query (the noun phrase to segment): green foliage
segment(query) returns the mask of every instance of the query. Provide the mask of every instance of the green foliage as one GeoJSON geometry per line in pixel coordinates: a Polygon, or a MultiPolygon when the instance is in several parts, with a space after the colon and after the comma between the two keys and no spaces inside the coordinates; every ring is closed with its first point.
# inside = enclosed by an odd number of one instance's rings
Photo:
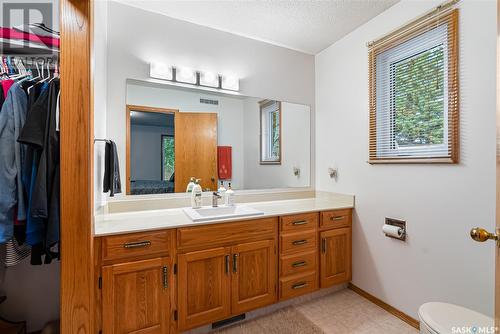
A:
{"type": "Polygon", "coordinates": [[[175,146],[174,137],[168,136],[162,136],[162,154],[163,152],[162,161],[162,176],[164,181],[169,180],[174,172],[175,164],[175,146]]]}
{"type": "Polygon", "coordinates": [[[275,158],[279,158],[280,142],[280,111],[275,111],[271,113],[271,141],[272,139],[271,148],[271,157],[275,158]]]}
{"type": "Polygon", "coordinates": [[[443,46],[439,46],[408,59],[406,59],[391,65],[391,71],[394,78],[394,83],[391,90],[393,106],[395,115],[394,126],[395,140],[399,147],[438,144],[444,144],[444,51],[443,46]]]}

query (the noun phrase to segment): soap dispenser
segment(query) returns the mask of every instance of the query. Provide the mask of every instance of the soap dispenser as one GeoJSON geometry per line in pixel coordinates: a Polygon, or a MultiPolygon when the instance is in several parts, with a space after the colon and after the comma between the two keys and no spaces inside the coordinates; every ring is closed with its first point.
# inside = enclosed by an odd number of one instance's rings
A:
{"type": "Polygon", "coordinates": [[[235,194],[231,187],[231,183],[229,183],[228,186],[228,188],[225,193],[225,204],[228,206],[233,206],[235,205],[235,201],[234,198],[235,194]]]}
{"type": "Polygon", "coordinates": [[[223,198],[225,198],[226,187],[225,189],[224,185],[224,181],[221,181],[220,184],[220,186],[218,190],[219,195],[223,198]]]}
{"type": "Polygon", "coordinates": [[[191,177],[186,189],[186,192],[192,192],[192,190],[195,184],[195,178],[193,177],[191,177]]]}
{"type": "Polygon", "coordinates": [[[202,204],[202,188],[200,184],[199,185],[200,179],[195,179],[194,184],[192,191],[191,198],[191,205],[193,209],[196,209],[201,208],[202,204]]]}

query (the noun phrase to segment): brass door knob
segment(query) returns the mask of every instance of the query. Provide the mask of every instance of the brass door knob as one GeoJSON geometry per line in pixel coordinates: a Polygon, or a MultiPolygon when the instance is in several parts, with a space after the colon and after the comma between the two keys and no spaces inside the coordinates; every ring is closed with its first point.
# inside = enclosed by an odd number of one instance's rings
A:
{"type": "Polygon", "coordinates": [[[472,239],[478,242],[484,242],[488,240],[499,240],[499,236],[495,233],[491,233],[482,228],[478,227],[471,229],[470,234],[472,239]]]}

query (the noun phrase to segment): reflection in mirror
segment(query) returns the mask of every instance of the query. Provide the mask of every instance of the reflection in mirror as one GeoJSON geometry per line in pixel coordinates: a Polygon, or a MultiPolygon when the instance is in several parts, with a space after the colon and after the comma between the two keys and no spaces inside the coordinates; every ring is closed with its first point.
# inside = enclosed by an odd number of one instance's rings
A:
{"type": "Polygon", "coordinates": [[[308,106],[280,101],[210,92],[173,86],[134,81],[128,81],[127,86],[127,181],[127,193],[132,195],[185,192],[191,178],[198,178],[204,191],[216,191],[222,181],[226,187],[230,182],[233,189],[262,189],[310,186],[310,110],[308,106]]]}
{"type": "Polygon", "coordinates": [[[260,120],[261,152],[261,157],[260,164],[281,164],[281,102],[273,100],[265,100],[259,102],[260,110],[260,120]]]}

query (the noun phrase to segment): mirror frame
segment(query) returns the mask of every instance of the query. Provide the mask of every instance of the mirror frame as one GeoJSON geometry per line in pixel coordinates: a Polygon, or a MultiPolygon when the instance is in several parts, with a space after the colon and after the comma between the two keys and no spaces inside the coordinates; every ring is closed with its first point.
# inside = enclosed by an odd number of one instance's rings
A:
{"type": "Polygon", "coordinates": [[[173,109],[153,107],[144,106],[136,105],[131,105],[127,104],[126,107],[126,195],[130,195],[131,187],[131,178],[130,180],[131,169],[130,159],[131,143],[130,137],[131,131],[131,127],[130,112],[133,111],[159,113],[173,114],[175,118],[175,115],[180,111],[177,109],[173,109]]]}

